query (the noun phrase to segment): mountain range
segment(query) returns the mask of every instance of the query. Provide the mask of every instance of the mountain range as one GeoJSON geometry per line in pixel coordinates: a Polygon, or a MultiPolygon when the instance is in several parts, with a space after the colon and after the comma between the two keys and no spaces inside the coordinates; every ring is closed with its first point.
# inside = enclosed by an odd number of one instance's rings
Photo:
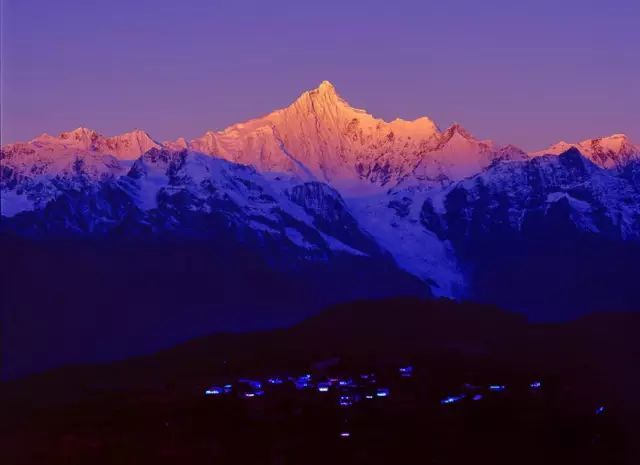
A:
{"type": "MultiPolygon", "coordinates": [[[[0,154],[0,192],[2,196],[0,233],[13,247],[13,266],[7,267],[1,279],[12,284],[6,307],[31,309],[23,314],[38,319],[42,302],[24,303],[26,293],[43,286],[34,276],[43,268],[57,285],[39,295],[51,295],[78,279],[84,282],[83,295],[99,292],[115,305],[118,301],[104,285],[86,281],[74,271],[90,253],[77,247],[111,248],[88,268],[104,273],[119,292],[125,292],[122,275],[138,276],[169,267],[212,274],[201,283],[224,282],[211,302],[229,302],[222,294],[252,291],[238,299],[224,318],[203,317],[183,327],[182,336],[194,335],[194,327],[243,329],[258,320],[277,325],[304,316],[292,307],[310,310],[351,298],[414,294],[487,301],[527,313],[534,318],[561,318],[594,310],[637,309],[635,282],[640,250],[640,148],[621,133],[574,143],[561,142],[541,151],[528,153],[514,146],[476,139],[458,123],[442,130],[429,118],[386,122],[348,104],[326,80],[315,89],[303,93],[288,107],[192,140],[157,141],[141,129],[109,138],[84,127],[55,136],[44,134],[28,142],[4,145],[0,154]],[[271,288],[246,281],[249,272],[264,277],[282,273],[283,279],[271,288]],[[275,306],[292,308],[276,317],[275,306]],[[67,253],[50,252],[51,243],[67,253]],[[169,257],[182,249],[181,258],[169,257]]],[[[192,301],[183,293],[193,292],[192,283],[176,286],[176,302],[192,301]]],[[[166,345],[164,337],[130,351],[166,345]]],[[[148,311],[129,309],[148,317],[152,305],[141,298],[148,311]]]]}

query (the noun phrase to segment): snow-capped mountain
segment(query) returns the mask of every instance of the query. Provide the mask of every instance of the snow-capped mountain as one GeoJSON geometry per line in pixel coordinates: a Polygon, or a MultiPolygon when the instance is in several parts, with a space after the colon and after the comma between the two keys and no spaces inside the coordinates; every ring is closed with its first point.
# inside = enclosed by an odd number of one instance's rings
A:
{"type": "Polygon", "coordinates": [[[314,179],[330,183],[341,188],[356,187],[363,181],[379,185],[385,185],[398,180],[407,173],[416,162],[421,152],[426,150],[437,139],[439,132],[435,124],[426,117],[412,121],[396,120],[389,123],[373,117],[363,110],[353,108],[337,94],[333,85],[326,81],[316,89],[304,93],[289,106],[260,118],[232,126],[220,132],[210,132],[188,143],[189,148],[205,153],[217,155],[234,162],[254,165],[259,171],[295,174],[302,179],[314,179]]]}
{"type": "Polygon", "coordinates": [[[69,132],[64,132],[55,137],[44,133],[27,143],[18,143],[4,147],[5,151],[11,152],[32,151],[42,157],[50,157],[55,158],[71,154],[98,153],[111,155],[123,160],[130,160],[135,159],[148,150],[160,147],[159,143],[155,141],[145,132],[139,129],[113,137],[106,137],[93,130],[81,127],[69,132]]]}
{"type": "MultiPolygon", "coordinates": [[[[46,169],[31,178],[22,164],[8,164],[3,182],[3,198],[6,202],[5,226],[32,235],[52,234],[60,235],[106,234],[132,218],[150,231],[187,231],[190,236],[213,237],[218,231],[206,229],[207,224],[193,223],[195,215],[208,220],[218,219],[248,241],[272,241],[290,245],[308,257],[321,257],[334,251],[356,255],[380,255],[384,253],[359,226],[346,207],[340,195],[327,185],[311,181],[299,184],[286,177],[267,179],[250,166],[235,164],[222,159],[187,150],[175,151],[167,149],[152,148],[140,156],[127,171],[114,157],[93,153],[84,153],[57,165],[45,165],[46,169]],[[28,216],[28,222],[19,214],[10,215],[20,207],[46,216],[28,216]],[[24,169],[19,174],[11,169],[15,165],[24,169]]],[[[14,153],[7,160],[13,162],[14,153]]]]}
{"type": "Polygon", "coordinates": [[[125,224],[157,234],[168,231],[199,237],[212,237],[215,228],[222,227],[254,245],[264,241],[295,249],[294,256],[317,260],[336,254],[388,257],[400,268],[423,280],[437,296],[465,296],[468,292],[467,264],[462,250],[485,231],[499,230],[520,234],[532,218],[542,217],[563,207],[562,213],[577,231],[623,241],[637,240],[639,233],[640,150],[622,134],[572,144],[562,143],[529,155],[513,145],[502,146],[476,138],[457,123],[442,131],[428,117],[387,122],[349,105],[326,80],[318,88],[305,92],[288,107],[195,139],[159,143],[140,130],[109,138],[82,127],[56,136],[42,135],[29,142],[8,145],[1,148],[3,229],[31,235],[62,234],[109,234],[125,224]]]}
{"type": "Polygon", "coordinates": [[[511,155],[521,157],[524,152],[497,147],[490,141],[477,141],[457,123],[442,133],[433,121],[425,116],[412,121],[398,119],[388,122],[370,115],[364,110],[351,107],[337,92],[331,83],[325,81],[317,88],[304,93],[289,106],[260,118],[232,126],[220,132],[208,132],[200,138],[187,142],[179,140],[171,144],[176,147],[185,145],[193,150],[222,157],[234,162],[252,165],[262,172],[289,173],[304,179],[313,179],[331,184],[343,192],[350,194],[370,193],[377,188],[390,188],[408,176],[440,183],[458,180],[489,165],[494,159],[511,155]]]}
{"type": "Polygon", "coordinates": [[[589,139],[576,143],[570,143],[561,141],[543,150],[531,153],[532,156],[540,156],[548,154],[558,155],[572,148],[576,148],[585,156],[598,166],[609,169],[623,170],[629,163],[640,160],[640,147],[634,145],[628,137],[624,134],[613,134],[612,136],[589,139]]]}
{"type": "MultiPolygon", "coordinates": [[[[505,231],[520,232],[532,226],[532,221],[543,221],[557,209],[562,209],[566,214],[565,218],[577,231],[594,233],[616,240],[640,239],[640,193],[625,179],[594,164],[574,148],[557,156],[547,155],[524,160],[497,164],[488,169],[443,190],[430,192],[422,207],[420,218],[427,228],[439,235],[457,242],[463,241],[471,236],[500,233],[505,231]]],[[[402,195],[400,190],[395,196],[402,195]]]]}

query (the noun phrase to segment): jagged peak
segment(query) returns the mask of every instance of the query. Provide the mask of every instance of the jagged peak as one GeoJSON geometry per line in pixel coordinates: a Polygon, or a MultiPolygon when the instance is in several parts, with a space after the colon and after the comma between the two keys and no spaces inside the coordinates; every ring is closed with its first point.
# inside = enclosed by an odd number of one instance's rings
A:
{"type": "Polygon", "coordinates": [[[60,133],[59,138],[64,139],[71,139],[80,140],[86,138],[92,139],[100,135],[94,130],[89,128],[83,127],[79,127],[73,130],[60,133]]]}
{"type": "Polygon", "coordinates": [[[152,139],[148,132],[139,128],[136,128],[132,130],[121,134],[120,133],[121,138],[123,136],[139,136],[147,138],[152,139]]]}
{"type": "Polygon", "coordinates": [[[535,157],[536,163],[551,163],[560,162],[566,164],[583,167],[591,166],[595,166],[585,155],[579,148],[573,145],[571,145],[561,152],[555,154],[551,153],[539,154],[541,155],[535,157]]]}
{"type": "Polygon", "coordinates": [[[183,137],[179,137],[175,142],[176,145],[185,148],[187,148],[188,145],[186,139],[183,137]]]}
{"type": "Polygon", "coordinates": [[[623,133],[616,133],[604,138],[620,138],[628,140],[630,139],[627,134],[623,133]]]}
{"type": "Polygon", "coordinates": [[[336,93],[336,89],[334,85],[329,81],[324,79],[316,89],[319,92],[328,93],[336,93]]]}
{"type": "Polygon", "coordinates": [[[626,134],[622,133],[616,133],[606,136],[602,136],[593,138],[585,139],[577,143],[573,142],[568,142],[564,140],[560,140],[559,142],[553,144],[547,148],[541,151],[535,152],[533,153],[535,154],[549,153],[545,151],[562,149],[566,147],[587,146],[591,145],[595,143],[609,142],[617,142],[619,141],[624,144],[632,144],[632,142],[626,134]]]}
{"type": "Polygon", "coordinates": [[[70,131],[68,131],[66,132],[72,134],[91,133],[95,133],[96,131],[92,129],[82,126],[80,127],[79,127],[70,131]]]}
{"type": "MultiPolygon", "coordinates": [[[[339,95],[334,85],[330,82],[325,80],[320,83],[317,87],[306,91],[299,95],[292,104],[284,108],[275,111],[265,116],[268,118],[273,115],[281,114],[282,112],[286,112],[292,109],[306,108],[310,111],[317,111],[320,109],[334,111],[339,108],[360,113],[367,113],[365,110],[357,109],[353,107],[339,95]]],[[[248,123],[256,120],[249,120],[248,123]]]]}
{"type": "Polygon", "coordinates": [[[135,139],[136,141],[148,143],[152,145],[161,145],[156,140],[151,137],[149,133],[141,129],[137,128],[130,131],[121,134],[116,136],[111,137],[108,139],[115,140],[128,140],[135,139]]]}
{"type": "Polygon", "coordinates": [[[468,140],[474,140],[474,138],[459,122],[455,122],[444,131],[443,132],[443,140],[450,140],[453,136],[457,134],[464,138],[468,140]]]}
{"type": "Polygon", "coordinates": [[[408,120],[400,117],[395,118],[394,120],[390,121],[390,124],[407,125],[419,126],[422,125],[436,125],[433,120],[426,116],[421,116],[412,120],[408,120]]]}
{"type": "Polygon", "coordinates": [[[270,130],[284,120],[292,121],[302,115],[311,113],[320,114],[334,122],[338,120],[342,123],[362,118],[371,128],[380,125],[389,125],[391,130],[410,137],[425,138],[440,134],[440,130],[436,123],[425,115],[412,120],[397,118],[390,122],[375,116],[363,109],[357,108],[351,105],[337,93],[335,86],[329,80],[324,80],[317,87],[303,92],[289,105],[262,116],[237,123],[217,131],[208,130],[201,136],[190,141],[190,143],[203,144],[210,140],[216,140],[219,136],[237,138],[247,133],[265,128],[270,130]]]}
{"type": "Polygon", "coordinates": [[[307,99],[311,99],[315,102],[320,101],[332,104],[339,102],[347,103],[339,96],[335,87],[330,81],[324,80],[317,87],[305,92],[297,99],[295,103],[303,102],[307,99]]]}
{"type": "Polygon", "coordinates": [[[602,136],[584,140],[579,143],[582,144],[591,144],[601,142],[614,142],[627,143],[631,143],[630,139],[626,134],[620,133],[608,135],[606,136],[602,136]]]}
{"type": "Polygon", "coordinates": [[[518,155],[522,157],[522,158],[526,158],[527,157],[527,153],[519,147],[513,144],[507,144],[507,145],[500,147],[498,150],[499,153],[506,153],[518,155]]]}

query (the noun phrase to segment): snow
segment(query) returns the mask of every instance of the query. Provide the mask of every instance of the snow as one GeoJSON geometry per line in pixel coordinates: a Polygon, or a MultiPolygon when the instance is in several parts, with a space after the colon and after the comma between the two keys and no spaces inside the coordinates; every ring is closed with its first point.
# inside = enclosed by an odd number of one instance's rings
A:
{"type": "Polygon", "coordinates": [[[397,181],[405,171],[411,169],[413,163],[405,163],[409,156],[416,160],[424,144],[439,134],[436,125],[426,116],[413,121],[397,120],[389,122],[373,117],[363,110],[352,107],[338,95],[333,85],[326,80],[318,88],[305,92],[288,107],[273,112],[263,117],[237,124],[218,132],[210,131],[188,143],[191,149],[221,157],[230,161],[255,166],[260,172],[276,172],[294,175],[307,180],[314,179],[354,190],[359,186],[363,188],[372,183],[379,185],[397,181]],[[390,179],[376,179],[376,172],[382,165],[393,165],[390,179]]]}
{"type": "Polygon", "coordinates": [[[591,212],[591,205],[587,202],[576,199],[570,195],[565,192],[554,192],[548,194],[546,200],[549,203],[553,203],[558,201],[564,199],[568,200],[571,207],[578,211],[583,212],[591,212]]]}
{"type": "Polygon", "coordinates": [[[367,256],[367,254],[359,250],[353,248],[345,244],[339,240],[332,236],[326,235],[328,234],[321,233],[321,235],[331,250],[348,253],[348,254],[360,256],[367,256]]]}
{"type": "Polygon", "coordinates": [[[136,159],[142,154],[153,148],[159,148],[160,144],[152,139],[149,134],[141,130],[137,129],[136,130],[106,139],[103,144],[107,147],[99,146],[99,150],[107,153],[111,153],[121,159],[126,160],[136,159]]]}
{"type": "Polygon", "coordinates": [[[17,143],[3,147],[4,150],[28,150],[33,151],[35,156],[59,158],[75,155],[109,155],[122,160],[134,160],[152,148],[158,148],[162,145],[155,141],[144,131],[137,129],[133,131],[112,137],[106,137],[93,130],[81,127],[71,131],[64,132],[57,136],[43,134],[27,143],[17,143]]]}
{"type": "Polygon", "coordinates": [[[1,215],[7,217],[11,217],[21,212],[35,209],[34,202],[27,197],[26,193],[19,193],[15,190],[3,190],[1,194],[0,203],[0,207],[1,215]]]}
{"type": "Polygon", "coordinates": [[[159,192],[164,188],[168,186],[168,177],[163,173],[154,172],[150,175],[145,176],[138,184],[137,197],[138,204],[141,209],[146,210],[157,208],[157,197],[159,192]]]}
{"type": "Polygon", "coordinates": [[[309,249],[314,248],[313,244],[308,243],[301,232],[296,229],[292,228],[285,228],[285,233],[288,238],[296,245],[303,248],[309,249]]]}
{"type": "Polygon", "coordinates": [[[351,211],[365,230],[374,237],[379,244],[390,252],[400,267],[421,279],[434,281],[432,291],[436,296],[459,297],[464,293],[464,281],[450,245],[442,241],[433,233],[425,228],[419,221],[420,211],[426,194],[417,195],[412,199],[412,204],[409,214],[404,218],[399,217],[394,209],[387,206],[391,198],[386,195],[351,198],[346,199],[351,211]]]}
{"type": "Polygon", "coordinates": [[[440,214],[444,213],[443,199],[453,188],[461,188],[466,192],[466,196],[472,201],[479,195],[479,185],[485,191],[495,195],[507,194],[510,203],[508,213],[511,226],[516,230],[520,229],[523,218],[530,208],[537,208],[530,202],[541,194],[545,196],[545,208],[562,199],[567,199],[571,208],[571,220],[582,230],[595,232],[599,230],[594,221],[594,215],[605,215],[615,228],[622,239],[639,238],[640,234],[637,225],[640,218],[640,195],[628,181],[609,170],[597,166],[586,159],[582,159],[584,170],[576,168],[576,163],[563,163],[562,158],[555,155],[546,155],[532,158],[526,161],[514,161],[498,164],[468,179],[463,180],[440,191],[432,190],[429,194],[433,196],[435,210],[440,214]],[[570,194],[575,191],[583,193],[584,199],[579,199],[570,194]]]}
{"type": "Polygon", "coordinates": [[[252,229],[256,231],[260,231],[271,235],[278,235],[279,233],[280,232],[275,229],[274,229],[263,223],[261,223],[253,220],[249,221],[248,226],[252,229]]]}
{"type": "MultiPolygon", "coordinates": [[[[93,182],[117,177],[127,172],[127,163],[122,163],[114,157],[90,151],[80,151],[58,146],[53,147],[38,143],[32,144],[19,143],[3,147],[2,165],[3,169],[2,190],[2,215],[9,217],[27,209],[39,208],[55,197],[58,190],[55,183],[63,183],[69,186],[78,186],[87,181],[93,182]]],[[[45,140],[51,136],[42,135],[38,140],[45,140]]]]}

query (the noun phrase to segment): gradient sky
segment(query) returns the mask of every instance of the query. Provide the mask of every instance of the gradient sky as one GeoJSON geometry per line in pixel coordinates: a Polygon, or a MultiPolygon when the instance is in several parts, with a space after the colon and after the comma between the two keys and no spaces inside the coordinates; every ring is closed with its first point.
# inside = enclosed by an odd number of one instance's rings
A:
{"type": "Polygon", "coordinates": [[[284,107],[304,90],[315,87],[324,79],[332,81],[342,96],[352,104],[384,118],[429,116],[443,128],[457,120],[477,137],[515,143],[526,149],[538,149],[562,139],[571,141],[619,132],[627,133],[640,144],[640,0],[557,0],[357,1],[108,0],[2,0],[2,143],[30,139],[43,132],[54,134],[83,125],[110,135],[141,127],[158,140],[191,137],[284,107]]]}

